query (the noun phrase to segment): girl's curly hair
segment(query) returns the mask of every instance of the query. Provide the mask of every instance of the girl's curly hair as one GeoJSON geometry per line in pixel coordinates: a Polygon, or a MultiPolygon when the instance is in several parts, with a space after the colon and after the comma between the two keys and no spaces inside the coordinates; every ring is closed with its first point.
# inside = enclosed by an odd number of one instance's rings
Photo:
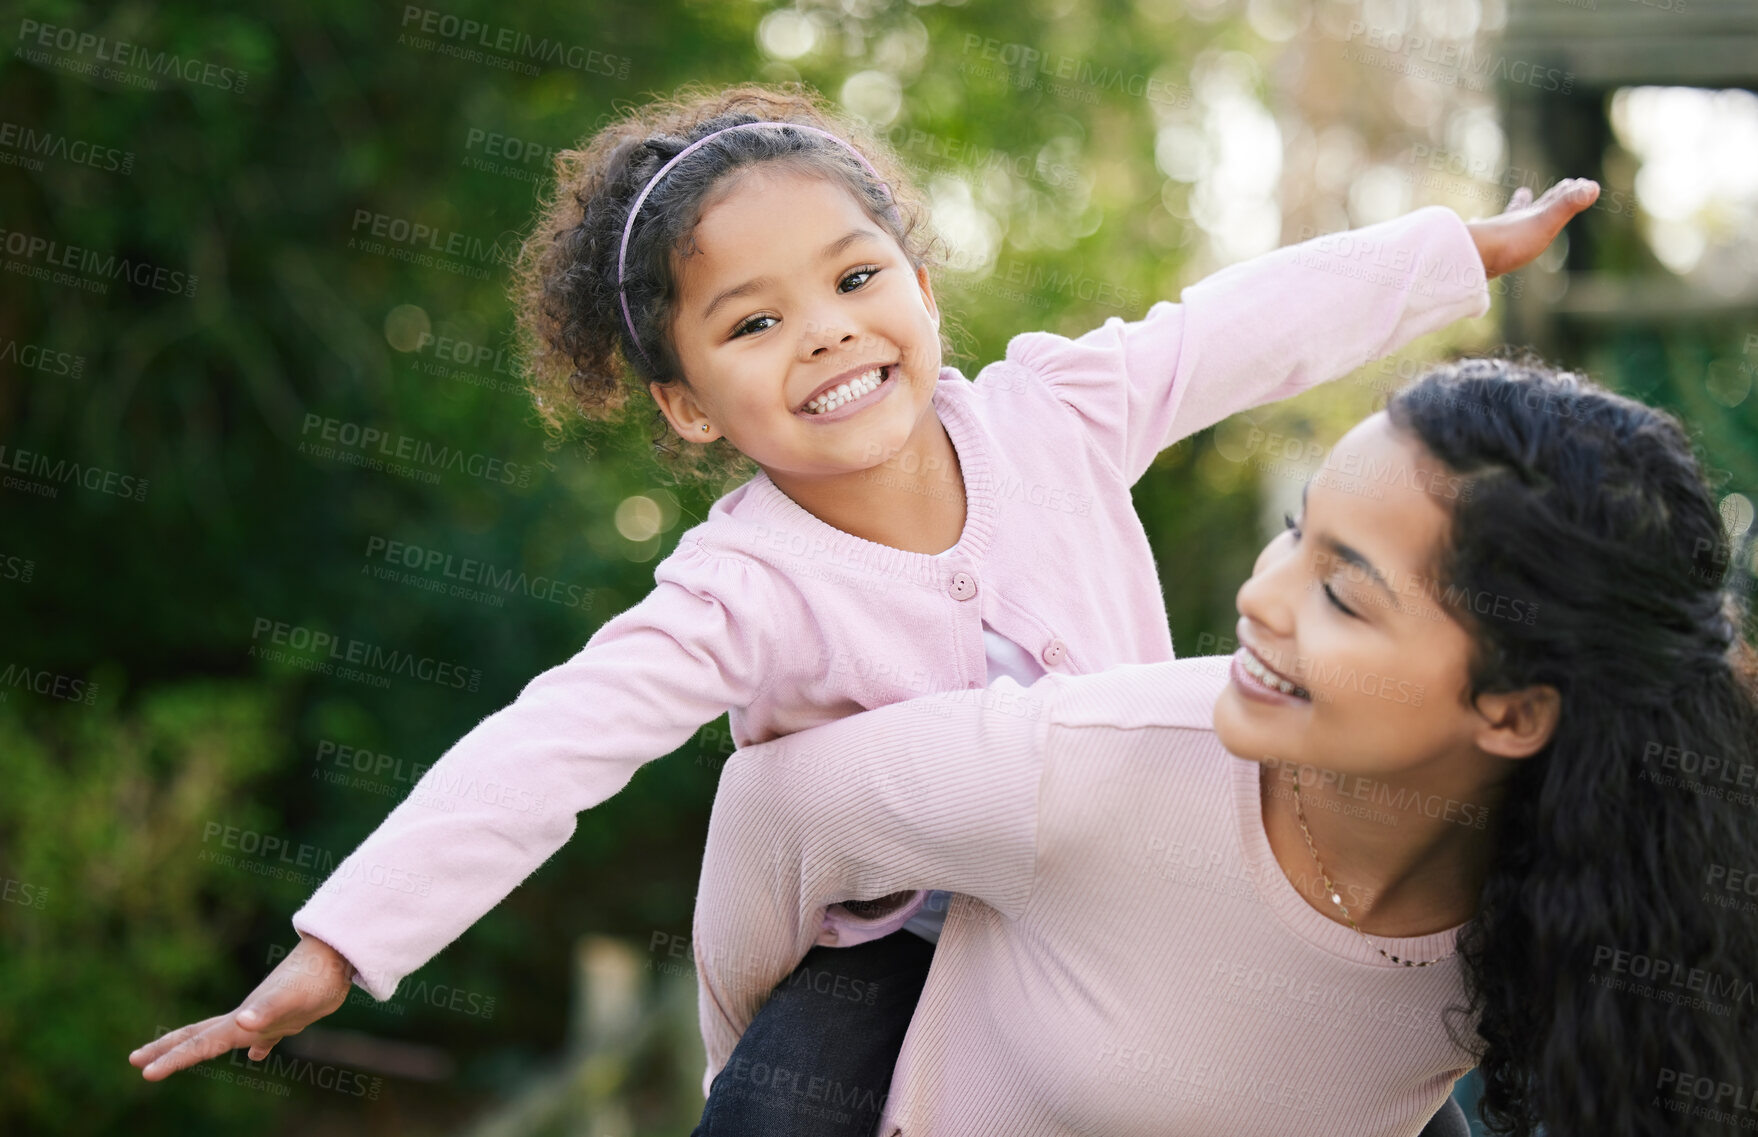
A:
{"type": "MultiPolygon", "coordinates": [[[[557,155],[556,178],[517,257],[512,283],[518,345],[539,416],[552,432],[561,433],[573,419],[612,419],[624,410],[632,391],[646,392],[647,382],[684,382],[670,332],[677,298],[676,262],[704,211],[730,186],[729,174],[760,163],[778,163],[843,184],[916,268],[939,263],[938,248],[925,223],[927,210],[900,163],[879,138],[830,109],[821,96],[799,84],[745,85],[715,89],[686,85],[676,95],[627,110],[576,148],[557,155]],[[778,129],[736,131],[716,138],[674,167],[643,202],[628,244],[622,294],[618,289],[617,255],[631,204],[661,167],[697,139],[728,126],[761,121],[794,123],[830,132],[857,148],[884,180],[881,184],[849,150],[812,132],[778,129]],[[632,339],[620,305],[625,295],[640,343],[632,339]]],[[[678,446],[655,406],[652,437],[656,449],[698,475],[727,474],[742,463],[730,444],[678,446]]]]}

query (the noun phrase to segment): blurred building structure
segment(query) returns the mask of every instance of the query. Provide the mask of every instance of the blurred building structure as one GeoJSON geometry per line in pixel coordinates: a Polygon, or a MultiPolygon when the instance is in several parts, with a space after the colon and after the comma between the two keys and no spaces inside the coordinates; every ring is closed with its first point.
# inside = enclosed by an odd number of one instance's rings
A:
{"type": "Polygon", "coordinates": [[[1530,288],[1503,308],[1506,338],[1563,359],[1578,357],[1590,342],[1622,329],[1733,320],[1751,323],[1758,306],[1758,249],[1750,229],[1758,203],[1758,160],[1739,118],[1715,117],[1715,100],[1674,92],[1671,104],[1650,103],[1662,119],[1655,127],[1696,151],[1701,170],[1646,173],[1629,160],[1630,135],[1648,124],[1615,121],[1643,109],[1626,101],[1636,88],[1694,88],[1731,95],[1758,90],[1758,4],[1750,0],[1591,0],[1580,7],[1555,0],[1512,0],[1498,50],[1510,60],[1569,76],[1567,91],[1505,77],[1496,90],[1508,147],[1508,168],[1526,174],[1526,184],[1542,187],[1566,175],[1599,178],[1606,192],[1585,225],[1572,227],[1559,289],[1530,288]],[[1610,248],[1620,228],[1644,227],[1637,212],[1663,214],[1648,224],[1646,256],[1610,248]],[[1675,228],[1693,211],[1704,230],[1695,236],[1675,228]],[[1731,201],[1713,201],[1718,181],[1731,181],[1731,201]],[[1674,262],[1670,269],[1654,251],[1666,251],[1674,262]],[[1677,132],[1694,132],[1697,139],[1678,138],[1677,132]]]}

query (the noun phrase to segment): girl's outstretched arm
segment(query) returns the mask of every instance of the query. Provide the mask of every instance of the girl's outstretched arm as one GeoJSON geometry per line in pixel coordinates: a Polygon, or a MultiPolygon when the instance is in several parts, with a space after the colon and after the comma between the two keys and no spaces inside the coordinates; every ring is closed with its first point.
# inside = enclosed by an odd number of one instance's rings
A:
{"type": "Polygon", "coordinates": [[[1383,223],[1307,240],[1222,269],[1185,289],[1179,303],[1156,302],[1138,322],[1115,318],[1073,341],[1049,332],[1017,335],[1007,348],[1007,361],[1038,374],[1085,424],[1096,448],[1131,486],[1162,449],[1237,412],[1285,398],[1337,377],[1457,320],[1482,315],[1490,307],[1487,279],[1519,268],[1543,251],[1567,222],[1597,197],[1597,184],[1583,179],[1560,182],[1536,202],[1518,193],[1500,216],[1468,223],[1447,207],[1431,206],[1383,223]]]}
{"type": "Polygon", "coordinates": [[[382,1001],[392,996],[398,984],[489,911],[572,837],[578,814],[620,791],[643,763],[671,752],[728,708],[748,705],[777,665],[768,647],[787,616],[774,610],[764,569],[742,559],[706,553],[686,542],[656,570],[657,586],[643,601],[606,623],[572,659],[535,677],[512,704],[489,716],[451,747],[292,918],[303,942],[235,1013],[191,1025],[137,1051],[130,1061],[151,1067],[153,1080],[244,1044],[260,1059],[279,1039],[340,1007],[350,981],[382,1001]],[[269,1005],[268,1023],[238,1021],[250,1008],[269,1005]]]}
{"type": "Polygon", "coordinates": [[[1036,868],[1039,788],[1048,723],[1046,698],[1058,682],[1054,676],[1025,690],[1006,677],[987,689],[928,696],[872,710],[737,752],[724,768],[710,825],[693,927],[701,1023],[708,1056],[704,1093],[771,990],[792,971],[816,940],[823,909],[832,902],[933,886],[977,898],[1010,919],[1019,916],[1029,898],[1036,868]]]}

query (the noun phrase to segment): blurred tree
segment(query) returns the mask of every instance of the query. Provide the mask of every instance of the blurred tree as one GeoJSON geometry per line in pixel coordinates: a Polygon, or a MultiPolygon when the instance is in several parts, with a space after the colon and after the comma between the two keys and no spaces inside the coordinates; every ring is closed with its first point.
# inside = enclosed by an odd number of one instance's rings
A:
{"type": "Polygon", "coordinates": [[[66,688],[73,701],[56,707],[11,688],[0,705],[0,754],[5,755],[6,789],[0,796],[0,840],[7,903],[0,904],[0,1094],[0,1129],[10,1133],[185,1133],[190,1117],[236,1129],[270,1124],[276,1103],[261,1093],[239,1093],[197,1077],[155,1088],[120,1060],[127,1050],[156,1032],[209,1013],[252,981],[228,951],[249,930],[253,912],[285,897],[266,877],[225,861],[223,826],[274,832],[281,822],[268,790],[276,748],[271,739],[279,694],[272,686],[234,681],[170,680],[122,707],[109,674],[66,688]]]}

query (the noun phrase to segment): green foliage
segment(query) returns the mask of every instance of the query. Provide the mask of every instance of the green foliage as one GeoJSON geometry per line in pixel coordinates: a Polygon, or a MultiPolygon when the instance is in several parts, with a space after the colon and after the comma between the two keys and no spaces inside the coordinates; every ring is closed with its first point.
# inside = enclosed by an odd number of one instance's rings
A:
{"type": "MultiPolygon", "coordinates": [[[[104,4],[56,0],[21,18],[200,63],[194,80],[130,63],[120,79],[76,72],[92,49],[0,56],[0,101],[10,122],[129,157],[121,170],[49,156],[40,169],[0,166],[0,228],[140,262],[193,282],[186,290],[113,280],[102,293],[9,273],[0,277],[0,339],[79,358],[71,372],[0,368],[0,445],[145,483],[140,499],[63,481],[52,498],[0,490],[0,662],[99,684],[92,706],[14,688],[0,702],[0,878],[33,885],[30,903],[0,903],[0,1129],[11,1132],[303,1131],[317,1114],[353,1106],[300,1089],[291,1100],[183,1075],[149,1088],[123,1060],[155,1030],[229,1009],[257,981],[309,886],[203,860],[205,827],[218,821],[343,855],[409,787],[401,773],[337,782],[319,776],[326,743],[424,765],[650,588],[652,566],[724,488],[680,483],[648,453],[646,416],[560,444],[541,433],[509,359],[504,252],[527,227],[551,150],[572,146],[621,104],[696,83],[802,78],[836,97],[851,76],[882,66],[901,76],[902,108],[886,135],[920,178],[965,181],[1006,227],[996,275],[985,281],[953,268],[936,281],[967,375],[1000,356],[1012,334],[1043,328],[1075,335],[1179,293],[1198,249],[1185,192],[1155,169],[1156,105],[1208,50],[1273,53],[1231,15],[1202,22],[1155,3],[805,5],[821,46],[789,64],[757,50],[759,26],[782,6],[745,0],[514,6],[462,0],[437,8],[314,0],[288,6],[104,4]],[[474,691],[398,679],[387,690],[273,664],[253,654],[262,620],[322,630],[481,671],[474,691]],[[376,576],[373,543],[394,541],[573,585],[590,601],[568,605],[523,594],[461,599],[376,576]],[[332,422],[456,448],[520,471],[509,484],[446,469],[434,483],[314,454],[332,422]],[[479,47],[422,31],[429,12],[597,53],[598,64],[491,67],[479,47]],[[985,65],[990,43],[1103,66],[1123,82],[1055,87],[985,65]],[[620,501],[662,490],[678,508],[659,539],[631,542],[612,523],[620,501]],[[391,238],[399,225],[427,227],[426,246],[391,238]]],[[[722,721],[582,819],[575,841],[416,978],[494,997],[492,1019],[411,1002],[400,1012],[351,1002],[337,1026],[440,1045],[461,1063],[453,1087],[398,1084],[378,1107],[384,1126],[440,1132],[456,1124],[452,1093],[476,1106],[563,1041],[570,951],[581,933],[687,935],[703,832],[727,733],[722,721]]],[[[1257,551],[1258,484],[1203,435],[1167,452],[1137,490],[1182,654],[1232,630],[1234,593],[1257,551]]],[[[1698,417],[1701,384],[1658,382],[1737,351],[1705,340],[1658,347],[1592,338],[1581,351],[1619,383],[1677,404],[1740,486],[1754,484],[1752,406],[1698,417]]],[[[1371,392],[1344,385],[1258,417],[1328,441],[1372,406],[1371,392]]],[[[1488,344],[1488,320],[1424,345],[1488,344]]]]}
{"type": "Polygon", "coordinates": [[[0,753],[6,757],[6,792],[0,795],[0,838],[9,903],[0,904],[0,1031],[0,1130],[15,1133],[102,1133],[128,1126],[135,1133],[184,1133],[170,1122],[179,1116],[229,1128],[266,1123],[269,1103],[259,1095],[228,1093],[200,1078],[153,1087],[125,1062],[126,1052],[165,1029],[217,1011],[239,997],[253,979],[231,957],[247,938],[250,912],[276,900],[263,876],[212,868],[205,856],[219,844],[203,838],[212,822],[276,829],[279,820],[266,790],[278,714],[274,689],[251,683],[192,680],[161,685],[121,709],[112,674],[104,676],[92,705],[30,706],[16,687],[0,705],[0,753]]]}

